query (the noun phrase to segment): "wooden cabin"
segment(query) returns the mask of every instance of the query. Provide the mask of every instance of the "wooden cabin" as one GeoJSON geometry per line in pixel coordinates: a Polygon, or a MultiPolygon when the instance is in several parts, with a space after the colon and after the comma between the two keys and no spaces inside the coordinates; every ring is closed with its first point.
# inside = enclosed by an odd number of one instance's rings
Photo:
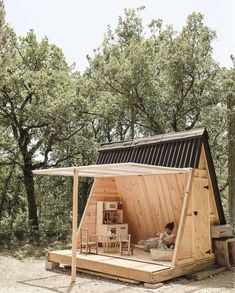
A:
{"type": "Polygon", "coordinates": [[[100,274],[120,279],[152,283],[156,283],[212,266],[216,262],[212,244],[210,225],[225,224],[225,219],[218,190],[216,175],[208,143],[208,135],[205,128],[191,131],[159,135],[130,141],[104,144],[100,147],[97,165],[93,166],[39,170],[34,172],[38,174],[74,176],[73,237],[73,250],[54,251],[48,252],[48,261],[54,264],[61,264],[72,265],[73,273],[73,280],[75,280],[76,269],[85,272],[96,275],[100,274]],[[91,234],[101,236],[110,233],[116,234],[131,235],[131,242],[134,246],[133,255],[120,255],[119,250],[108,251],[103,249],[102,242],[97,253],[84,254],[79,252],[80,240],[80,230],[86,227],[91,234]],[[140,240],[147,239],[162,231],[168,222],[175,222],[174,232],[176,240],[171,259],[164,260],[153,260],[151,253],[143,251],[134,245],[140,240]],[[79,176],[85,176],[94,177],[94,181],[78,230],[76,225],[77,217],[77,185],[79,176]]]}

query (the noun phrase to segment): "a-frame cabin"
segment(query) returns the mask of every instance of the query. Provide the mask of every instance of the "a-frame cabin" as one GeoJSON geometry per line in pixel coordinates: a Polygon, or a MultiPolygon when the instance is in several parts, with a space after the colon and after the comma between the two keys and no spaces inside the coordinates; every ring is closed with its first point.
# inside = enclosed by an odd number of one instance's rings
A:
{"type": "MultiPolygon", "coordinates": [[[[133,243],[141,239],[146,239],[163,230],[166,223],[174,221],[175,225],[176,242],[171,262],[152,261],[149,255],[144,255],[134,249],[134,256],[121,256],[117,253],[102,253],[85,255],[76,253],[76,267],[92,274],[100,273],[114,277],[123,278],[144,282],[154,283],[166,280],[211,266],[215,263],[215,258],[212,245],[210,225],[225,224],[225,219],[218,190],[217,181],[208,142],[208,135],[205,128],[191,131],[160,135],[131,141],[105,144],[101,146],[97,163],[94,167],[92,173],[95,178],[80,224],[77,234],[77,249],[79,245],[79,232],[81,228],[88,228],[90,233],[99,234],[100,229],[105,231],[107,225],[103,223],[97,207],[100,202],[121,202],[123,206],[122,223],[126,223],[133,243]],[[149,174],[151,167],[156,166],[149,174]]],[[[71,264],[71,250],[65,251],[54,251],[48,253],[48,260],[55,263],[66,264],[71,264]]],[[[40,174],[51,174],[48,169],[34,172],[40,174]]],[[[60,175],[58,170],[54,175],[60,175]]]]}
{"type": "Polygon", "coordinates": [[[211,212],[212,222],[216,223],[225,224],[225,219],[218,188],[217,179],[213,162],[208,141],[208,135],[207,130],[203,128],[204,129],[196,129],[191,131],[187,131],[165,134],[129,141],[103,144],[100,148],[97,164],[107,164],[131,162],[159,166],[182,168],[189,167],[207,171],[209,181],[211,189],[210,190],[211,198],[214,198],[214,204],[211,203],[211,212]],[[217,210],[214,205],[215,203],[217,210]]]}

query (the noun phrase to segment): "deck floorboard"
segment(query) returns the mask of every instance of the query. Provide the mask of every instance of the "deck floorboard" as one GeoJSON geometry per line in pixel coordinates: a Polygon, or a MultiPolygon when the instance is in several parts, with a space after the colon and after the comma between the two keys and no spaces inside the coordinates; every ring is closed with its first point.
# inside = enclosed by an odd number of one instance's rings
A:
{"type": "MultiPolygon", "coordinates": [[[[127,278],[144,282],[150,282],[152,274],[161,271],[169,269],[169,267],[157,264],[147,263],[143,261],[139,261],[128,259],[109,256],[93,254],[88,254],[88,255],[77,253],[77,259],[76,266],[79,268],[103,273],[115,276],[127,278]]],[[[59,251],[52,251],[48,253],[48,260],[62,264],[71,265],[71,250],[61,250],[59,251]]]]}

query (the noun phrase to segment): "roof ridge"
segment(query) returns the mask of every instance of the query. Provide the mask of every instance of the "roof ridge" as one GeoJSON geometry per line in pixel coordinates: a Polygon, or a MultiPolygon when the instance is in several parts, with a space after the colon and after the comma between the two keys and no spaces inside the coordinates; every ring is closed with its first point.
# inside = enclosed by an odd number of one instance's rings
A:
{"type": "Polygon", "coordinates": [[[207,134],[206,128],[197,128],[199,129],[195,129],[188,131],[184,131],[167,133],[146,137],[138,138],[131,140],[126,140],[114,142],[105,143],[101,144],[99,149],[100,151],[121,148],[129,148],[142,145],[146,145],[159,143],[167,141],[172,141],[186,139],[191,139],[195,137],[201,137],[207,134]]]}

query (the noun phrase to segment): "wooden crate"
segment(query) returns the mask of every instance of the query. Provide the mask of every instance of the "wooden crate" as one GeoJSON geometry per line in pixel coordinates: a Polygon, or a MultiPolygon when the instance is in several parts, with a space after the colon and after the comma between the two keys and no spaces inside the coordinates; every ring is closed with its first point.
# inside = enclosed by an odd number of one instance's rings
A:
{"type": "Polygon", "coordinates": [[[212,225],[211,228],[211,234],[212,238],[219,238],[232,236],[233,234],[231,225],[227,225],[229,224],[225,225],[212,225]]]}
{"type": "Polygon", "coordinates": [[[230,238],[232,239],[224,239],[226,240],[219,239],[214,241],[215,247],[215,252],[217,261],[219,265],[227,267],[228,269],[233,265],[235,264],[235,238],[230,238]]]}

